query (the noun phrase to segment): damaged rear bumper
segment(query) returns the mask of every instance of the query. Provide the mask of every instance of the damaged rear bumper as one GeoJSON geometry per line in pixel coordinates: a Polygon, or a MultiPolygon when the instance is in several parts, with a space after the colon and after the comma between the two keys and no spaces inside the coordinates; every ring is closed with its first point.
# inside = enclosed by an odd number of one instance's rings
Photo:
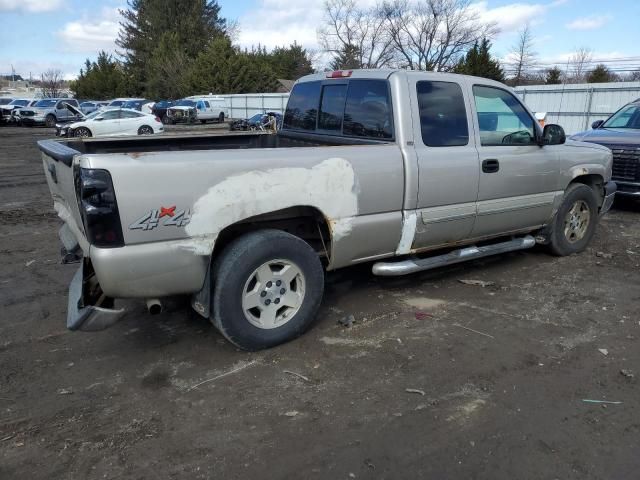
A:
{"type": "Polygon", "coordinates": [[[126,313],[125,309],[113,309],[113,299],[104,295],[101,290],[90,264],[85,259],[74,276],[69,287],[67,319],[67,329],[74,331],[98,331],[103,330],[113,325],[122,319],[126,313]]]}

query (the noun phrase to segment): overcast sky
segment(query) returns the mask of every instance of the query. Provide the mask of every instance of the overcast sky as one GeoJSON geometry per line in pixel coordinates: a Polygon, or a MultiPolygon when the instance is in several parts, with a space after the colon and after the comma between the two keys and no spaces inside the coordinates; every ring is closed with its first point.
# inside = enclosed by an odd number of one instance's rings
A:
{"type": "MultiPolygon", "coordinates": [[[[27,78],[31,72],[34,76],[51,67],[61,69],[67,78],[75,78],[86,57],[94,59],[98,50],[114,51],[119,19],[118,8],[122,8],[126,0],[0,0],[0,74],[10,73],[12,64],[17,72],[27,78]]],[[[501,33],[494,39],[494,54],[501,58],[507,55],[517,36],[517,30],[529,21],[536,40],[535,48],[543,62],[562,62],[578,47],[588,47],[593,50],[595,59],[640,57],[640,48],[633,38],[638,36],[638,20],[640,16],[640,0],[569,0],[529,1],[481,0],[472,4],[483,18],[497,23],[501,33]]],[[[316,30],[322,18],[322,0],[219,0],[223,17],[238,20],[240,27],[239,43],[244,46],[260,43],[269,47],[288,44],[295,41],[307,47],[317,49],[316,30]]],[[[639,66],[640,62],[636,59],[632,65],[639,66]]]]}

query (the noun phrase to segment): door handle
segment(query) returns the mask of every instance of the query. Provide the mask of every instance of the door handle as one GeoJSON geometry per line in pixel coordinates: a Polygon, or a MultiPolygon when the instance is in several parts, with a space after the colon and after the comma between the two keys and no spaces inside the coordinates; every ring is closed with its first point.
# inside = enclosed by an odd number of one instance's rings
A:
{"type": "Polygon", "coordinates": [[[491,173],[498,172],[499,170],[499,161],[496,159],[487,159],[482,161],[482,171],[485,173],[491,173]]]}

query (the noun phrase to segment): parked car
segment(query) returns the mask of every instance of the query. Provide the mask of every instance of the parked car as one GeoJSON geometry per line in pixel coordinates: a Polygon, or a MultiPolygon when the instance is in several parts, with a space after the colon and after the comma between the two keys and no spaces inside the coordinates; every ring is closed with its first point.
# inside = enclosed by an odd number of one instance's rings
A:
{"type": "Polygon", "coordinates": [[[121,108],[131,109],[135,109],[136,110],[141,111],[143,105],[144,105],[150,102],[149,100],[143,99],[132,99],[134,100],[129,100],[125,102],[121,105],[121,108]]]}
{"type": "Polygon", "coordinates": [[[12,123],[13,119],[12,115],[14,110],[28,105],[31,100],[29,99],[19,98],[21,99],[14,99],[4,105],[0,106],[0,122],[5,123],[12,123]]]}
{"type": "Polygon", "coordinates": [[[108,109],[96,111],[75,122],[57,125],[56,135],[64,137],[93,137],[116,136],[139,135],[150,135],[162,133],[165,128],[158,118],[151,114],[147,114],[133,109],[117,108],[108,108],[108,109]]]}
{"type": "Polygon", "coordinates": [[[592,130],[575,134],[571,138],[577,140],[594,143],[605,146],[611,149],[613,154],[613,171],[612,178],[617,185],[617,195],[640,197],[640,98],[622,107],[606,120],[598,120],[592,123],[592,130]]]}
{"type": "Polygon", "coordinates": [[[35,106],[35,104],[40,100],[38,99],[31,99],[24,107],[14,108],[12,112],[11,113],[11,120],[10,122],[17,125],[22,125],[22,120],[21,113],[23,108],[29,108],[35,106]]]}
{"type": "Polygon", "coordinates": [[[31,126],[36,125],[45,125],[48,127],[55,127],[57,123],[76,119],[82,117],[67,108],[69,105],[74,107],[74,112],[79,112],[79,102],[75,99],[60,98],[54,99],[47,98],[39,100],[33,107],[26,108],[22,108],[20,113],[23,125],[31,126]]]}
{"type": "Polygon", "coordinates": [[[8,97],[0,97],[0,106],[6,105],[6,104],[10,103],[13,99],[14,98],[8,97]]]}
{"type": "Polygon", "coordinates": [[[82,101],[79,106],[81,111],[86,115],[91,113],[108,105],[109,102],[101,101],[82,101]]]}
{"type": "Polygon", "coordinates": [[[238,131],[257,130],[267,130],[271,128],[272,122],[275,122],[275,130],[279,130],[282,126],[283,116],[276,112],[267,112],[265,113],[258,113],[249,118],[236,120],[230,123],[230,130],[233,131],[240,130],[238,131]]]}
{"type": "Polygon", "coordinates": [[[208,121],[213,120],[222,123],[227,116],[227,108],[225,99],[221,97],[210,96],[204,97],[199,97],[195,96],[180,100],[167,109],[167,116],[170,123],[175,123],[183,121],[190,123],[198,121],[204,124],[208,121]]]}
{"type": "Polygon", "coordinates": [[[172,106],[173,106],[175,102],[168,100],[160,100],[153,105],[151,113],[152,113],[161,119],[162,123],[167,124],[169,123],[169,119],[167,116],[167,109],[172,106]]]}
{"type": "Polygon", "coordinates": [[[251,350],[270,347],[299,336],[312,323],[323,297],[325,271],[371,261],[374,275],[402,275],[546,243],[557,256],[583,252],[593,237],[599,216],[608,211],[615,195],[615,185],[611,180],[612,154],[605,146],[566,140],[562,127],[548,123],[543,129],[511,89],[496,81],[452,74],[398,70],[352,70],[309,75],[297,81],[288,100],[283,127],[277,134],[253,133],[77,142],[39,141],[44,170],[58,215],[66,222],[60,234],[66,249],[82,249],[84,260],[70,284],[67,325],[72,330],[101,330],[122,319],[127,310],[116,299],[143,298],[152,314],[161,311],[164,296],[191,295],[194,310],[211,321],[234,345],[251,350]]]}

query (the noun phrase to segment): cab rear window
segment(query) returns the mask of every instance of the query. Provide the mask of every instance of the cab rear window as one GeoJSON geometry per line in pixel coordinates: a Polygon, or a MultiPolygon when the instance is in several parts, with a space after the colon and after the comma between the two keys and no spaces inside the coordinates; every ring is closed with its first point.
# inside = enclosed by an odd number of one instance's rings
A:
{"type": "Polygon", "coordinates": [[[294,85],[284,117],[284,128],[326,134],[381,139],[393,139],[392,111],[388,86],[388,82],[384,80],[369,80],[353,79],[346,82],[339,83],[327,82],[307,82],[294,85]]]}

